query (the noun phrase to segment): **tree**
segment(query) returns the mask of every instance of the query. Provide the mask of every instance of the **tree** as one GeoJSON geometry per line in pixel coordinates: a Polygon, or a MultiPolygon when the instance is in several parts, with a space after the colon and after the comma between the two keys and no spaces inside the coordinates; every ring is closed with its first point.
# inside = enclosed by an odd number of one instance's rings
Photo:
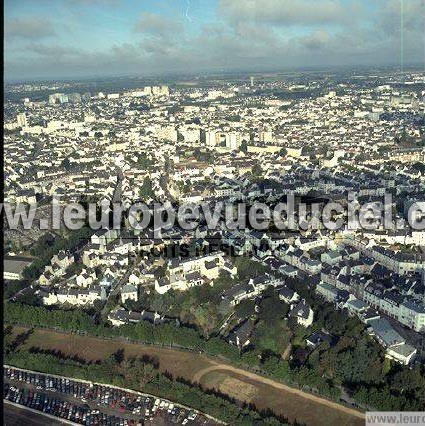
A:
{"type": "Polygon", "coordinates": [[[110,355],[110,357],[111,361],[115,364],[122,364],[123,360],[124,362],[125,356],[124,349],[122,348],[120,349],[117,350],[117,351],[110,355]]]}
{"type": "Polygon", "coordinates": [[[262,274],[268,271],[267,267],[266,267],[260,263],[250,259],[249,257],[242,256],[235,258],[235,265],[238,272],[238,276],[241,280],[246,279],[253,278],[262,274]]]}
{"type": "Polygon", "coordinates": [[[256,163],[252,168],[251,172],[253,177],[256,179],[259,179],[263,177],[264,175],[264,173],[260,165],[261,164],[256,163]]]}
{"type": "Polygon", "coordinates": [[[292,335],[291,331],[284,320],[277,320],[271,321],[259,320],[255,326],[253,337],[254,346],[259,350],[264,351],[268,351],[274,354],[282,354],[288,346],[292,335]]]}
{"type": "Polygon", "coordinates": [[[155,197],[154,196],[154,193],[152,187],[151,180],[147,177],[145,177],[142,186],[139,191],[139,196],[144,200],[155,197]]]}
{"type": "Polygon", "coordinates": [[[137,162],[138,166],[142,168],[143,169],[147,169],[151,166],[153,165],[153,161],[145,155],[140,155],[137,162]]]}
{"type": "Polygon", "coordinates": [[[235,310],[235,312],[240,319],[244,319],[249,317],[254,314],[255,310],[255,300],[245,299],[240,302],[237,306],[235,310]]]}
{"type": "Polygon", "coordinates": [[[279,299],[274,291],[271,296],[263,298],[260,303],[260,310],[259,317],[269,324],[273,323],[277,320],[283,318],[287,316],[289,309],[288,305],[279,299]]]}
{"type": "Polygon", "coordinates": [[[232,115],[228,115],[226,116],[226,120],[234,122],[238,122],[241,121],[241,116],[238,114],[234,114],[232,115]]]}
{"type": "Polygon", "coordinates": [[[62,166],[65,170],[69,171],[71,167],[71,165],[70,161],[68,157],[65,157],[62,162],[62,166]]]}

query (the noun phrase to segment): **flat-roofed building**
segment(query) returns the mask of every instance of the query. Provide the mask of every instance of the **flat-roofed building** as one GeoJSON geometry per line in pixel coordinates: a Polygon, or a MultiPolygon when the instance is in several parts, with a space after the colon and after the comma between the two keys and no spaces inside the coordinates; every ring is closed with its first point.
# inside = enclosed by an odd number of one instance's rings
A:
{"type": "Polygon", "coordinates": [[[32,261],[32,259],[20,257],[4,257],[4,267],[3,278],[6,280],[19,280],[23,278],[23,271],[26,267],[30,265],[32,261]]]}

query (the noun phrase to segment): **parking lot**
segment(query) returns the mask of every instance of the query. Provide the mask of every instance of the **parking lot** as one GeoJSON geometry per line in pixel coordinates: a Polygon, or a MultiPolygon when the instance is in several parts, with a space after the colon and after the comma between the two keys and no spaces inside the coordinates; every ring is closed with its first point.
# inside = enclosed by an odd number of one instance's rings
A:
{"type": "Polygon", "coordinates": [[[197,412],[165,400],[151,396],[114,387],[62,377],[52,376],[40,373],[23,370],[8,366],[4,366],[4,398],[9,401],[77,424],[90,425],[116,425],[125,426],[171,424],[194,425],[215,425],[219,423],[197,412]]]}

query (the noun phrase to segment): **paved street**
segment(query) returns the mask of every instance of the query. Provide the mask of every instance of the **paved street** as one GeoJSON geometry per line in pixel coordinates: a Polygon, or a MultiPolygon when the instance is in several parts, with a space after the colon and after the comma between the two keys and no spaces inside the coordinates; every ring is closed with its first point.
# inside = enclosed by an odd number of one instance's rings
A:
{"type": "Polygon", "coordinates": [[[55,426],[64,425],[65,423],[59,420],[54,420],[42,414],[37,414],[23,407],[19,408],[15,406],[8,403],[3,403],[3,424],[6,426],[55,426]]]}

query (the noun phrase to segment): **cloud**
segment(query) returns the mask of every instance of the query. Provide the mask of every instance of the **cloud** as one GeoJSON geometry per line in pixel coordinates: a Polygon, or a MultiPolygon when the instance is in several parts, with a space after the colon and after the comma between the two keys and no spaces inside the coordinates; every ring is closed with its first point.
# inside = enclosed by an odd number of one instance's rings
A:
{"type": "Polygon", "coordinates": [[[302,37],[298,40],[300,44],[310,50],[319,50],[323,48],[330,41],[330,37],[329,33],[323,30],[319,30],[312,33],[302,37]]]}
{"type": "Polygon", "coordinates": [[[353,19],[353,15],[358,15],[361,11],[360,7],[354,2],[344,2],[340,0],[264,0],[260,1],[252,0],[220,0],[219,5],[219,10],[223,17],[232,21],[251,21],[276,25],[299,25],[336,24],[340,25],[353,19]]]}
{"type": "Polygon", "coordinates": [[[179,22],[175,20],[165,17],[155,13],[149,13],[147,12],[142,14],[135,26],[135,30],[142,33],[157,37],[163,38],[167,38],[171,36],[177,36],[182,34],[184,30],[183,25],[179,22]]]}
{"type": "Polygon", "coordinates": [[[67,2],[72,3],[79,5],[86,5],[88,6],[93,5],[97,5],[116,6],[120,4],[122,0],[67,0],[67,2]]]}
{"type": "Polygon", "coordinates": [[[56,57],[73,56],[71,55],[78,56],[81,52],[81,50],[74,47],[65,46],[57,45],[49,45],[38,43],[32,43],[25,46],[24,50],[32,53],[33,54],[45,57],[52,57],[52,58],[56,57]]]}
{"type": "Polygon", "coordinates": [[[425,2],[422,0],[409,0],[405,1],[399,0],[388,0],[384,1],[380,0],[379,5],[380,9],[377,22],[380,28],[388,34],[392,34],[396,31],[399,31],[401,27],[401,12],[403,15],[403,24],[404,30],[418,30],[425,31],[425,2]]]}
{"type": "MultiPolygon", "coordinates": [[[[6,49],[5,73],[11,75],[20,75],[30,69],[32,75],[48,76],[155,74],[224,70],[274,70],[307,66],[366,65],[397,64],[400,60],[400,0],[369,0],[366,13],[366,3],[350,0],[265,0],[261,1],[245,0],[220,0],[217,7],[216,14],[195,22],[188,29],[188,22],[184,15],[184,3],[181,15],[176,15],[146,12],[132,19],[126,18],[126,30],[115,29],[118,38],[109,43],[80,45],[68,40],[66,45],[57,40],[40,40],[42,33],[38,37],[6,49]]],[[[424,13],[422,0],[409,0],[405,2],[404,19],[404,63],[424,61],[424,13]]],[[[95,26],[87,31],[97,31],[96,36],[103,35],[104,29],[95,26]]],[[[122,20],[123,16],[118,13],[115,18],[122,20]]],[[[53,26],[50,33],[54,35],[53,26]]]]}
{"type": "Polygon", "coordinates": [[[18,18],[7,20],[5,23],[5,37],[7,40],[20,39],[40,39],[53,36],[56,34],[52,24],[49,20],[43,18],[29,17],[24,18],[18,18]]]}

